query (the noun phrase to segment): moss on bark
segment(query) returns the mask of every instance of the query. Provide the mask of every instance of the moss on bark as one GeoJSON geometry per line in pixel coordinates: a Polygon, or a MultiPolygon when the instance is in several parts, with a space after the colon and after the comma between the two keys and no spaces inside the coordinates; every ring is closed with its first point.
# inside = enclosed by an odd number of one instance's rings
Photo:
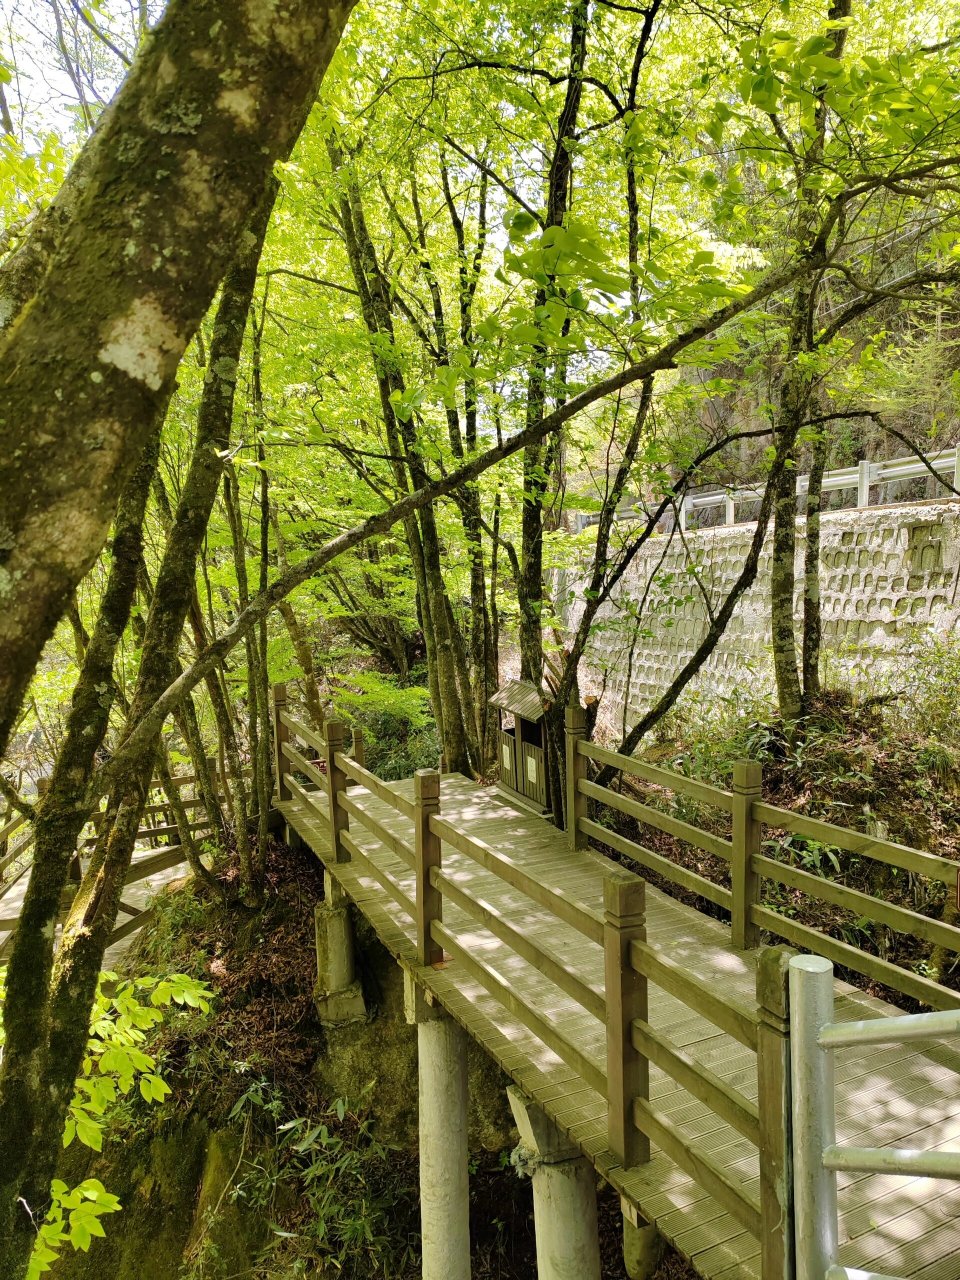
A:
{"type": "Polygon", "coordinates": [[[353,1],[279,0],[267,8],[253,0],[172,0],[85,149],[79,188],[35,292],[14,323],[0,333],[0,451],[5,460],[0,527],[0,739],[1,752],[42,648],[105,540],[121,489],[143,444],[158,432],[182,353],[208,308],[276,160],[286,156],[297,139],[353,1]]]}

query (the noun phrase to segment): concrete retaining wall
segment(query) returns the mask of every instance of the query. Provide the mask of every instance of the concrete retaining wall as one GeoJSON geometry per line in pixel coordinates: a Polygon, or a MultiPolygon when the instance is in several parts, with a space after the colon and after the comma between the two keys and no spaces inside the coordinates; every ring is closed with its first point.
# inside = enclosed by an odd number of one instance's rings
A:
{"type": "MultiPolygon", "coordinates": [[[[960,502],[953,500],[825,513],[822,526],[822,578],[825,677],[855,670],[893,675],[919,630],[949,631],[960,618],[960,502]]],[[[604,607],[587,655],[582,693],[599,692],[606,674],[601,724],[614,734],[631,725],[665,689],[704,636],[708,625],[707,597],[715,609],[725,597],[741,568],[756,526],[745,524],[673,536],[660,534],[650,541],[624,576],[610,604],[604,607]]],[[[769,618],[770,541],[768,537],[755,586],[744,596],[715,652],[685,695],[715,699],[773,692],[769,618]]],[[[568,594],[564,610],[568,626],[574,627],[582,609],[575,574],[561,578],[561,595],[568,594]]],[[[802,573],[803,542],[798,547],[797,572],[802,573]]]]}

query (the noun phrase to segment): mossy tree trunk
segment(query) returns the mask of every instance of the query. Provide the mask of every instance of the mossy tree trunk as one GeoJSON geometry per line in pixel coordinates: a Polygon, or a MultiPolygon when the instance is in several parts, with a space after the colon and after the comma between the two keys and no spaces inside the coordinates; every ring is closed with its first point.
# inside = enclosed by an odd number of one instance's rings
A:
{"type": "MultiPolygon", "coordinates": [[[[520,676],[541,688],[544,668],[543,637],[543,543],[547,495],[561,452],[560,435],[546,442],[530,446],[523,454],[523,501],[521,517],[520,575],[517,584],[519,619],[520,676]]],[[[576,0],[571,13],[568,80],[547,177],[544,229],[561,225],[569,207],[572,188],[574,150],[583,91],[583,72],[586,58],[589,11],[587,0],[576,0]]],[[[535,351],[528,371],[525,416],[528,427],[544,415],[549,397],[548,379],[550,362],[545,347],[535,351]]],[[[534,297],[532,312],[538,316],[548,300],[548,288],[540,287],[534,297]]],[[[567,396],[562,381],[554,392],[561,402],[567,396]]]]}
{"type": "MultiPolygon", "coordinates": [[[[65,737],[56,759],[45,795],[38,801],[34,823],[34,858],[7,972],[7,995],[3,1010],[5,1041],[0,1080],[0,1260],[10,1231],[14,1199],[18,1192],[22,1156],[28,1151],[46,1100],[42,1088],[49,1028],[49,989],[54,960],[55,929],[78,838],[92,808],[87,800],[88,779],[107,730],[114,689],[113,662],[135,598],[142,547],[143,520],[157,462],[157,442],[150,443],[132,476],[120,502],[113,539],[111,566],[99,614],[73,694],[65,737]]],[[[29,1218],[20,1225],[33,1231],[29,1218]]]]}
{"type": "MultiPolygon", "coordinates": [[[[817,346],[815,330],[822,268],[827,260],[827,237],[824,231],[824,213],[818,178],[827,134],[828,116],[824,86],[817,97],[811,137],[792,150],[798,195],[795,238],[799,258],[807,263],[809,271],[795,287],[791,307],[783,371],[774,422],[774,438],[779,451],[787,457],[787,466],[779,478],[774,514],[771,574],[771,636],[778,705],[785,723],[796,723],[804,709],[795,620],[797,491],[796,486],[796,444],[807,418],[814,389],[814,356],[817,346]]],[[[846,37],[846,26],[836,26],[828,32],[830,47],[827,56],[840,60],[846,37]]],[[[850,16],[851,0],[832,0],[828,10],[829,21],[838,23],[850,16]]]]}
{"type": "Polygon", "coordinates": [[[278,0],[265,22],[263,5],[228,0],[172,0],[87,144],[60,205],[63,221],[45,218],[23,249],[34,262],[11,288],[4,309],[18,318],[0,331],[0,454],[6,459],[0,507],[0,753],[3,749],[43,646],[105,542],[121,492],[145,444],[159,432],[182,354],[210,304],[276,160],[286,157],[299,134],[352,6],[352,0],[278,0]]]}
{"type": "MultiPolygon", "coordinates": [[[[23,964],[10,972],[5,1009],[6,1048],[0,1078],[0,1275],[19,1280],[26,1270],[35,1235],[33,1216],[45,1214],[66,1114],[87,1043],[89,1019],[103,956],[111,936],[161,738],[159,724],[127,761],[113,785],[96,855],[69,913],[52,973],[41,985],[23,964]]],[[[193,597],[197,559],[219,485],[230,436],[237,370],[264,237],[278,186],[271,175],[261,195],[237,260],[226,279],[217,312],[209,367],[200,404],[193,455],[157,577],[145,631],[139,670],[120,741],[127,737],[179,671],[179,641],[193,597]]],[[[36,925],[24,916],[18,930],[17,946],[39,948],[36,925]]],[[[130,574],[135,583],[140,547],[130,574]]]]}

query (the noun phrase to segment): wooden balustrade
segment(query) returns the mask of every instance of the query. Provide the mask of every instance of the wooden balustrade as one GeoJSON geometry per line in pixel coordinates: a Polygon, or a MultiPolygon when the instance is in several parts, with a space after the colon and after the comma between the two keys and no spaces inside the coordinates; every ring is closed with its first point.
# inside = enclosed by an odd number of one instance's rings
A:
{"type": "Polygon", "coordinates": [[[938,1009],[960,1008],[960,995],[937,982],[824,933],[764,904],[761,890],[764,881],[800,891],[810,899],[842,908],[859,920],[867,920],[960,954],[960,927],[763,854],[764,828],[781,831],[943,884],[948,895],[960,894],[960,866],[952,860],[763,802],[761,767],[753,762],[736,762],[730,792],[586,742],[580,732],[583,714],[572,707],[567,711],[567,812],[577,831],[567,835],[575,848],[592,840],[615,850],[649,871],[730,911],[733,947],[743,950],[757,948],[764,932],[819,953],[843,966],[938,1009]],[[730,888],[600,823],[587,813],[590,799],[721,859],[729,866],[730,888]],[[598,785],[587,777],[588,762],[607,767],[730,816],[729,840],[640,799],[598,785]]]}
{"type": "Polygon", "coordinates": [[[342,834],[349,829],[349,815],[339,802],[347,787],[347,775],[343,767],[342,754],[346,739],[344,726],[339,721],[329,720],[324,725],[328,819],[330,827],[333,856],[335,862],[348,862],[351,854],[344,844],[342,834]]]}
{"type": "Polygon", "coordinates": [[[607,1052],[608,1145],[625,1169],[650,1160],[649,1137],[634,1124],[633,1107],[637,1099],[649,1100],[649,1058],[637,1049],[631,1034],[635,1020],[646,1024],[648,1016],[647,977],[632,965],[630,948],[633,942],[645,942],[645,881],[627,872],[618,873],[610,871],[604,877],[604,956],[607,1052]]]}
{"type": "Polygon", "coordinates": [[[761,1234],[761,1280],[793,1280],[793,1227],[790,1026],[788,969],[791,951],[783,947],[768,947],[761,950],[758,960],[756,992],[759,1016],[757,1051],[761,1234]]]}
{"type": "Polygon", "coordinates": [[[443,950],[432,932],[433,923],[442,921],[442,900],[440,892],[431,878],[431,871],[441,869],[441,840],[431,827],[431,820],[440,813],[440,773],[436,770],[418,770],[414,776],[414,848],[416,883],[416,910],[418,963],[424,966],[439,963],[443,960],[443,950]]]}
{"type": "Polygon", "coordinates": [[[733,771],[733,821],[731,871],[732,893],[732,946],[742,950],[755,947],[759,941],[759,931],[751,916],[751,908],[758,903],[760,882],[752,859],[760,853],[762,828],[753,813],[753,803],[762,796],[762,771],[760,765],[750,762],[736,762],[733,771]]]}

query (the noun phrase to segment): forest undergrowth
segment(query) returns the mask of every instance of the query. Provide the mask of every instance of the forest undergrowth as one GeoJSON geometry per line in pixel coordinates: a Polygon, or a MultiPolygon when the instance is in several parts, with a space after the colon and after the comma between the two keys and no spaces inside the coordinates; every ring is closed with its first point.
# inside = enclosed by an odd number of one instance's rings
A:
{"type": "MultiPolygon", "coordinates": [[[[960,871],[960,645],[953,637],[928,639],[902,671],[881,682],[867,675],[844,686],[825,689],[806,717],[786,723],[769,702],[744,694],[713,701],[708,714],[699,709],[675,712],[661,726],[643,755],[652,764],[728,789],[735,761],[748,759],[762,765],[765,802],[958,861],[960,871]]],[[[762,854],[951,924],[957,922],[957,898],[941,884],[792,833],[765,827],[762,854]]],[[[830,904],[815,902],[799,891],[763,881],[763,904],[852,945],[960,990],[960,974],[955,955],[937,955],[929,943],[830,904]]],[[[729,886],[729,866],[720,858],[606,808],[599,820],[632,839],[717,883],[729,886]]],[[[729,837],[729,818],[707,806],[623,775],[619,785],[700,828],[729,837]]],[[[911,1011],[920,1007],[906,996],[846,970],[841,975],[854,984],[911,1011]]],[[[722,908],[645,872],[656,886],[718,918],[727,918],[722,908]]]]}

